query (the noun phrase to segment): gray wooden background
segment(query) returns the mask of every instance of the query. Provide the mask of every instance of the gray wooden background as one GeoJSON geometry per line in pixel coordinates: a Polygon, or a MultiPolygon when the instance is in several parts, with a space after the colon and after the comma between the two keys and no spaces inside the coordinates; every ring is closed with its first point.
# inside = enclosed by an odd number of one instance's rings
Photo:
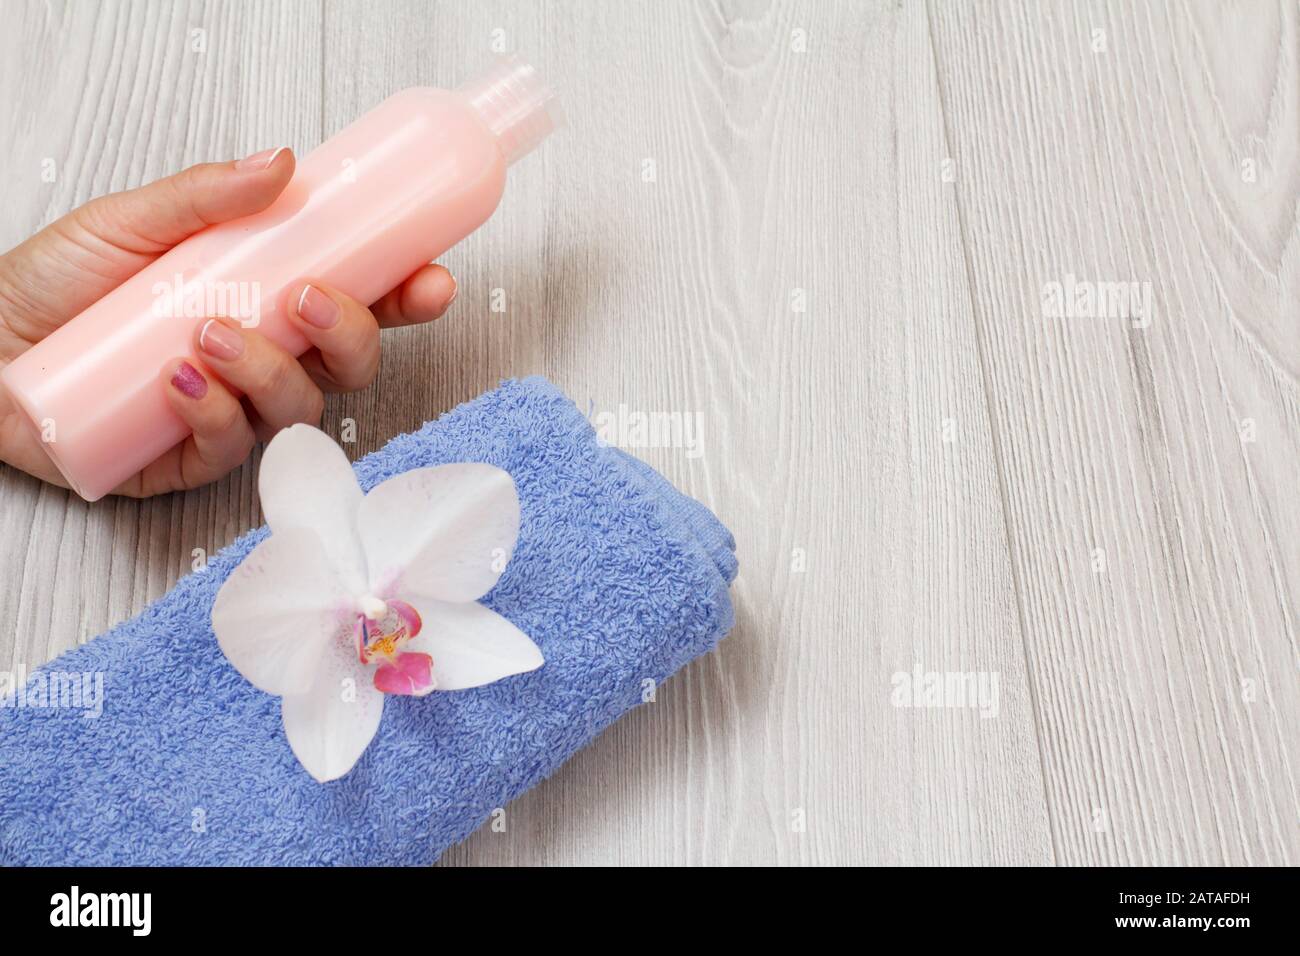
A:
{"type": "MultiPolygon", "coordinates": [[[[570,128],[512,171],[504,204],[490,224],[446,257],[463,293],[438,326],[389,334],[381,380],[328,406],[325,428],[355,419],[357,456],[512,375],[545,373],[585,408],[699,413],[704,454],[664,446],[639,452],[734,529],[741,561],[734,635],[509,810],[505,832],[482,831],[444,858],[449,863],[692,863],[1297,864],[1300,473],[1300,7],[1295,3],[453,2],[107,3],[0,0],[0,237],[5,248],[82,201],[202,162],[284,144],[304,152],[398,87],[456,84],[502,49],[526,54],[562,91],[570,128]],[[894,707],[896,673],[996,674],[998,709],[894,707]],[[1141,317],[1045,315],[1044,295],[1054,282],[1136,283],[1151,305],[1141,317]]],[[[11,470],[0,470],[0,663],[39,664],[137,612],[188,570],[196,547],[211,553],[259,522],[255,459],[224,482],[183,496],[87,504],[11,470]]]]}

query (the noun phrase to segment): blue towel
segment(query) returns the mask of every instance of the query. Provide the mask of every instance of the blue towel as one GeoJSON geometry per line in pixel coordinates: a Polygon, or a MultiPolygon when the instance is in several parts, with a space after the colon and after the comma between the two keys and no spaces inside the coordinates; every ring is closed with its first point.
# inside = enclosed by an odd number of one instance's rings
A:
{"type": "Polygon", "coordinates": [[[0,864],[77,865],[417,865],[430,863],[515,797],[545,778],[622,714],[643,701],[645,691],[715,645],[734,623],[727,587],[737,571],[731,535],[704,506],[678,493],[650,467],[600,441],[574,404],[542,378],[510,381],[355,463],[363,489],[412,468],[462,461],[488,462],[508,471],[516,482],[523,512],[519,542],[505,573],[484,601],[537,641],[547,661],[541,669],[471,690],[387,699],[380,731],[353,770],[340,780],[319,785],[302,769],[285,740],[278,698],[256,691],[221,655],[209,622],[216,591],[237,563],[268,533],[264,527],[245,535],[136,618],[58,658],[41,672],[103,673],[103,715],[93,720],[77,709],[25,706],[0,708],[0,864]]]}

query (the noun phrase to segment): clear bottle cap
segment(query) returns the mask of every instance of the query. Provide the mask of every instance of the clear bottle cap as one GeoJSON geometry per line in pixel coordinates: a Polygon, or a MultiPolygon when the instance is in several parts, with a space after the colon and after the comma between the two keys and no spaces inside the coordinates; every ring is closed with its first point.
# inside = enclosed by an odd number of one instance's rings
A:
{"type": "Polygon", "coordinates": [[[540,77],[531,65],[514,55],[501,58],[490,70],[464,84],[458,89],[497,138],[506,162],[513,163],[531,151],[548,135],[563,125],[563,117],[556,94],[540,77]]]}

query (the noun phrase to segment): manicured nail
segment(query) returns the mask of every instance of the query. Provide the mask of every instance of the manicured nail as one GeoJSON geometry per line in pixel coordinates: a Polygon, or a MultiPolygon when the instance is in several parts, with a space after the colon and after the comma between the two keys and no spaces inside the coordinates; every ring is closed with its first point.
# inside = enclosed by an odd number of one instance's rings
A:
{"type": "Polygon", "coordinates": [[[328,329],[337,324],[340,316],[340,309],[333,300],[309,284],[303,289],[298,302],[296,311],[303,320],[320,329],[328,329]]]}
{"type": "Polygon", "coordinates": [[[267,169],[272,165],[280,153],[284,151],[287,147],[280,147],[261,151],[239,160],[235,164],[236,169],[242,171],[254,171],[267,169]]]}
{"type": "Polygon", "coordinates": [[[244,342],[239,332],[213,319],[209,319],[202,328],[199,335],[199,345],[201,350],[216,358],[224,360],[232,360],[239,357],[244,349],[244,342]]]}
{"type": "Polygon", "coordinates": [[[449,298],[447,299],[446,308],[449,308],[456,299],[459,293],[459,288],[458,283],[454,276],[449,275],[453,284],[453,290],[449,298]]]}
{"type": "Polygon", "coordinates": [[[208,384],[204,377],[189,362],[182,362],[174,372],[171,378],[171,384],[183,394],[192,399],[202,399],[207,392],[208,384]]]}

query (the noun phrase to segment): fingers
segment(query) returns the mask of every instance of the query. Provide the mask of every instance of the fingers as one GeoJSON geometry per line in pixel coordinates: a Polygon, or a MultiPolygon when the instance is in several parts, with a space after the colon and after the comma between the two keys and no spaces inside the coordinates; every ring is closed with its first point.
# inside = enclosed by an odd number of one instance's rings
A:
{"type": "Polygon", "coordinates": [[[120,494],[144,496],[205,485],[243,464],[258,439],[267,440],[280,429],[299,422],[318,424],[323,407],[323,395],[296,360],[276,344],[228,320],[210,319],[196,333],[196,352],[202,357],[205,369],[183,358],[172,361],[162,371],[168,403],[194,433],[115,491],[120,494]],[[252,414],[244,408],[244,401],[252,407],[252,414]]]}
{"type": "Polygon", "coordinates": [[[194,433],[182,443],[169,451],[119,488],[116,493],[143,497],[170,491],[196,487],[215,480],[243,464],[255,444],[255,436],[238,399],[216,379],[205,374],[187,360],[177,359],[165,366],[161,373],[165,392],[169,405],[194,433]]]}
{"type": "Polygon", "coordinates": [[[435,264],[421,268],[398,287],[387,294],[372,307],[381,327],[387,328],[418,324],[435,320],[445,313],[458,294],[457,282],[445,267],[435,264]]]}
{"type": "Polygon", "coordinates": [[[431,321],[442,315],[457,295],[456,281],[443,266],[433,265],[422,268],[377,303],[373,311],[340,291],[318,281],[308,281],[291,289],[288,297],[290,320],[315,348],[301,357],[300,362],[317,384],[326,391],[350,391],[366,387],[377,374],[381,351],[379,327],[398,327],[431,321]]]}
{"type": "Polygon", "coordinates": [[[302,356],[299,361],[315,381],[328,391],[351,391],[367,386],[377,374],[380,358],[380,342],[379,325],[371,311],[352,298],[320,282],[311,282],[289,291],[290,320],[315,348],[302,356]]]}
{"type": "MultiPolygon", "coordinates": [[[[204,366],[177,358],[163,370],[168,402],[194,434],[116,490],[120,494],[144,496],[198,486],[215,480],[243,464],[257,440],[268,440],[280,429],[299,422],[317,424],[325,403],[321,389],[352,390],[367,386],[377,374],[380,353],[379,322],[371,311],[350,297],[320,282],[305,282],[291,290],[288,320],[315,346],[299,360],[253,330],[226,319],[208,319],[196,331],[195,346],[204,366]]],[[[388,325],[407,325],[430,321],[441,315],[456,297],[456,283],[444,267],[428,265],[378,303],[388,325]]]]}
{"type": "Polygon", "coordinates": [[[324,399],[320,389],[294,357],[268,339],[229,320],[209,319],[197,330],[195,342],[198,354],[206,366],[226,383],[243,394],[256,413],[255,432],[259,439],[266,440],[282,428],[298,423],[318,424],[323,410],[324,399]]]}

